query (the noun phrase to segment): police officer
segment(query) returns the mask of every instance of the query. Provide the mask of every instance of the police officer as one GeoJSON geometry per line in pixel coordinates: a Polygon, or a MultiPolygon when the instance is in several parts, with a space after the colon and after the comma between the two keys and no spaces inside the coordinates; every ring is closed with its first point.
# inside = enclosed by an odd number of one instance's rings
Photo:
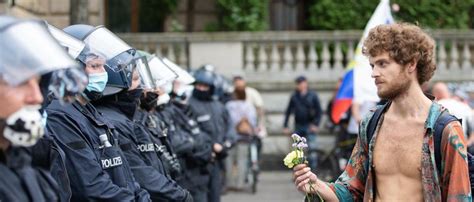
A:
{"type": "Polygon", "coordinates": [[[137,55],[135,59],[135,65],[129,73],[125,71],[121,72],[107,71],[110,79],[107,83],[107,90],[112,93],[95,102],[98,110],[108,117],[115,126],[121,141],[121,147],[124,152],[127,159],[130,163],[132,171],[140,185],[149,192],[153,201],[192,201],[192,197],[187,190],[183,189],[174,181],[166,176],[163,170],[162,162],[158,157],[155,151],[155,144],[150,140],[150,135],[145,127],[134,122],[134,117],[139,105],[139,99],[144,89],[151,89],[153,85],[151,82],[148,66],[148,62],[145,57],[137,55]]]}
{"type": "Polygon", "coordinates": [[[175,181],[179,181],[182,177],[183,172],[181,164],[177,157],[176,150],[181,150],[183,145],[189,145],[189,141],[181,139],[173,144],[171,138],[177,137],[174,125],[172,123],[172,119],[173,115],[169,116],[168,119],[159,118],[157,111],[162,111],[170,100],[170,96],[166,93],[167,89],[170,90],[171,81],[177,77],[177,74],[169,66],[164,63],[162,59],[144,52],[140,52],[148,58],[153,81],[156,85],[155,90],[143,93],[141,99],[141,104],[142,110],[137,114],[136,121],[147,128],[152,135],[151,138],[155,145],[157,145],[157,151],[164,164],[166,173],[172,177],[175,181]]]}
{"type": "Polygon", "coordinates": [[[200,136],[208,138],[208,142],[202,141],[196,137],[190,137],[191,130],[200,134],[199,129],[194,121],[194,128],[189,130],[189,132],[184,131],[177,125],[175,121],[186,115],[180,111],[174,111],[174,106],[170,104],[170,97],[168,93],[171,89],[171,82],[176,79],[193,82],[194,78],[186,72],[170,61],[165,58],[160,58],[145,53],[148,59],[153,80],[157,86],[156,90],[152,91],[147,91],[143,93],[140,101],[141,110],[136,113],[135,121],[147,127],[151,133],[152,140],[157,146],[160,157],[163,161],[167,172],[184,188],[190,191],[193,196],[194,201],[206,201],[206,197],[201,200],[200,195],[207,195],[207,186],[209,179],[209,172],[206,166],[210,160],[211,156],[211,146],[208,136],[200,136]]]}
{"type": "Polygon", "coordinates": [[[174,128],[165,124],[163,120],[158,120],[156,114],[155,108],[159,106],[161,107],[168,103],[170,98],[165,92],[164,88],[172,79],[176,78],[177,75],[159,58],[143,51],[139,51],[139,53],[146,57],[150,66],[151,79],[155,85],[155,89],[143,92],[140,101],[142,110],[136,113],[135,121],[144,127],[150,132],[152,141],[156,146],[156,151],[163,163],[166,175],[168,175],[177,182],[182,175],[182,169],[180,163],[174,150],[175,150],[169,139],[174,133],[174,128]]]}
{"type": "Polygon", "coordinates": [[[134,50],[127,45],[104,27],[93,27],[86,25],[73,25],[64,30],[72,36],[85,42],[88,48],[84,49],[80,61],[84,66],[85,71],[88,75],[89,81],[85,91],[76,97],[73,103],[61,106],[59,100],[53,100],[46,110],[48,114],[47,125],[48,130],[55,138],[59,146],[65,153],[67,158],[65,164],[70,182],[72,195],[71,201],[107,200],[114,201],[150,201],[149,194],[135,181],[127,160],[120,149],[115,127],[103,116],[96,109],[90,102],[101,97],[108,79],[105,68],[120,71],[128,65],[133,57],[134,50]]]}
{"type": "Polygon", "coordinates": [[[167,106],[168,112],[163,114],[173,115],[172,118],[177,135],[171,138],[177,154],[184,171],[184,176],[178,183],[190,190],[195,195],[200,195],[199,193],[207,194],[207,187],[209,180],[209,171],[207,167],[211,165],[212,155],[212,141],[209,135],[199,129],[196,120],[188,106],[186,104],[176,100],[172,100],[170,104],[167,106]],[[185,143],[186,141],[190,143],[188,147],[185,143]],[[180,144],[180,146],[175,144],[180,144]]]}
{"type": "MultiPolygon", "coordinates": [[[[73,101],[75,96],[80,93],[83,92],[88,82],[87,76],[82,68],[68,68],[70,69],[59,70],[43,75],[40,84],[40,89],[44,98],[40,111],[43,115],[43,125],[46,125],[47,112],[43,110],[53,99],[57,99],[63,103],[69,103],[73,101]],[[51,88],[52,85],[59,87],[51,88]]],[[[50,170],[51,174],[58,184],[60,201],[69,201],[71,197],[70,183],[65,164],[66,157],[64,152],[57,144],[53,136],[49,135],[46,130],[45,135],[31,148],[32,154],[32,161],[33,165],[41,167],[45,169],[50,170]]],[[[62,47],[68,50],[68,54],[74,59],[78,59],[82,50],[84,49],[86,45],[77,39],[48,24],[48,28],[53,37],[57,40],[62,47]]]]}
{"type": "Polygon", "coordinates": [[[199,125],[201,130],[210,135],[212,142],[214,161],[211,165],[208,200],[212,202],[216,201],[220,201],[221,188],[222,180],[221,176],[224,169],[224,165],[223,161],[227,154],[227,150],[231,147],[230,128],[230,122],[228,113],[222,103],[217,100],[213,99],[213,96],[215,88],[215,73],[204,68],[195,72],[194,76],[196,80],[194,86],[192,96],[189,100],[189,106],[196,115],[196,119],[199,125]]]}
{"type": "Polygon", "coordinates": [[[169,96],[161,90],[156,90],[153,92],[147,92],[142,94],[141,105],[144,109],[151,109],[146,111],[142,110],[136,114],[135,120],[146,128],[150,132],[152,141],[156,146],[156,150],[158,155],[163,162],[166,174],[176,181],[178,181],[182,176],[182,169],[175,153],[176,149],[181,150],[182,146],[189,145],[189,142],[181,141],[179,142],[179,146],[175,148],[171,143],[171,138],[176,137],[176,129],[172,123],[172,117],[175,115],[170,115],[167,120],[157,114],[160,111],[164,110],[166,105],[169,101],[169,96]],[[156,102],[150,103],[150,97],[157,97],[156,102]],[[150,111],[156,109],[157,107],[159,111],[150,111]],[[148,102],[149,104],[143,104],[148,102]]]}
{"type": "Polygon", "coordinates": [[[157,118],[156,114],[153,110],[162,100],[163,96],[159,96],[158,92],[156,91],[143,92],[140,103],[141,109],[136,112],[134,119],[135,122],[146,129],[150,134],[150,138],[155,146],[156,153],[162,162],[163,164],[163,173],[173,180],[177,181],[181,178],[182,168],[178,161],[174,152],[175,148],[171,146],[168,139],[173,133],[165,123],[157,118]],[[155,102],[152,101],[154,96],[156,97],[155,102]]]}
{"type": "MultiPolygon", "coordinates": [[[[171,142],[183,169],[182,177],[177,182],[190,191],[193,195],[196,201],[207,201],[208,186],[210,173],[208,167],[210,164],[212,156],[212,142],[210,136],[204,132],[200,130],[192,111],[186,103],[186,97],[185,92],[188,85],[192,84],[195,80],[191,75],[172,62],[165,58],[161,60],[178,75],[174,80],[172,88],[164,88],[167,89],[174,89],[170,93],[172,98],[169,104],[158,105],[156,112],[156,117],[169,125],[167,126],[175,133],[169,136],[171,142]]],[[[163,95],[167,97],[168,93],[163,95]]]]}
{"type": "MultiPolygon", "coordinates": [[[[57,185],[47,169],[33,165],[30,147],[35,144],[43,135],[42,117],[38,110],[42,103],[43,97],[39,87],[40,76],[46,73],[69,67],[77,67],[77,65],[57,43],[47,30],[43,21],[19,20],[12,17],[0,16],[0,107],[0,127],[2,132],[0,136],[0,201],[59,201],[57,185]],[[41,54],[37,50],[42,50],[41,54]]],[[[57,89],[62,87],[54,85],[62,82],[54,79],[62,79],[62,77],[55,77],[47,87],[51,89],[57,89]]]]}

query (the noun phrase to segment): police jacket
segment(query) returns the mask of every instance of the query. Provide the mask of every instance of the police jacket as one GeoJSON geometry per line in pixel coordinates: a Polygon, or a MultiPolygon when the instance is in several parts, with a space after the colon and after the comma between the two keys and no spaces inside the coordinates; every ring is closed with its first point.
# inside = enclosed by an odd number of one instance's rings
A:
{"type": "Polygon", "coordinates": [[[46,133],[44,137],[39,140],[36,144],[28,149],[32,155],[32,165],[50,171],[52,176],[58,185],[59,191],[59,197],[60,201],[70,201],[71,197],[71,192],[70,183],[65,163],[66,159],[64,151],[57,145],[55,140],[53,136],[51,136],[46,133]]]}
{"type": "Polygon", "coordinates": [[[120,145],[126,157],[130,164],[133,173],[140,186],[147,190],[150,194],[153,201],[186,201],[192,198],[188,191],[182,188],[174,181],[162,173],[163,166],[155,151],[155,146],[151,140],[148,131],[133,121],[133,117],[138,105],[132,100],[127,100],[127,98],[122,98],[115,102],[115,98],[126,95],[119,94],[103,98],[97,104],[98,110],[111,120],[115,127],[119,135],[119,140],[127,143],[120,145]]]}
{"type": "Polygon", "coordinates": [[[200,130],[195,120],[192,116],[193,114],[188,110],[188,106],[180,103],[173,103],[167,107],[172,110],[171,113],[177,133],[176,137],[170,139],[173,145],[176,149],[177,154],[184,171],[184,177],[177,183],[187,188],[193,190],[202,190],[203,188],[207,188],[207,184],[209,179],[210,165],[212,158],[212,142],[209,135],[200,130]],[[183,146],[179,149],[179,142],[189,142],[190,148],[183,146]]]}
{"type": "Polygon", "coordinates": [[[182,170],[181,166],[178,161],[173,149],[168,139],[169,129],[168,127],[165,127],[163,122],[156,119],[156,115],[154,113],[150,113],[140,110],[135,113],[134,121],[139,125],[144,128],[149,132],[151,140],[155,146],[156,153],[163,163],[164,173],[169,177],[176,180],[181,176],[182,170]],[[152,119],[148,120],[148,117],[153,117],[152,119]]]}
{"type": "Polygon", "coordinates": [[[32,166],[32,159],[30,151],[25,148],[11,147],[5,151],[0,150],[0,201],[58,201],[59,199],[57,184],[48,171],[40,167],[32,166]]]}
{"type": "Polygon", "coordinates": [[[208,135],[203,131],[201,131],[194,117],[192,117],[192,113],[186,113],[187,105],[184,105],[173,102],[169,107],[171,115],[173,113],[172,119],[177,130],[180,135],[176,138],[172,138],[172,142],[176,150],[177,154],[183,156],[191,158],[186,158],[194,162],[199,165],[205,165],[211,161],[212,153],[212,142],[208,135]],[[184,146],[180,147],[176,145],[176,142],[189,142],[189,146],[184,146]]]}
{"type": "Polygon", "coordinates": [[[223,145],[224,149],[221,153],[217,154],[217,159],[222,159],[226,157],[226,150],[227,148],[225,142],[228,141],[232,141],[231,124],[229,115],[224,105],[220,102],[216,100],[202,100],[197,98],[193,96],[189,100],[189,106],[193,113],[195,114],[197,123],[198,123],[200,130],[204,131],[207,135],[208,133],[213,143],[217,143],[223,145]]]}
{"type": "Polygon", "coordinates": [[[174,105],[168,103],[164,108],[160,108],[160,109],[156,111],[157,116],[160,121],[162,129],[168,129],[167,132],[168,141],[172,148],[175,155],[180,154],[184,154],[192,152],[194,144],[192,137],[190,137],[188,133],[182,129],[178,124],[177,126],[176,119],[181,116],[180,112],[175,109],[174,105]]]}
{"type": "Polygon", "coordinates": [[[48,114],[47,127],[49,133],[56,138],[58,146],[66,153],[66,166],[71,185],[72,195],[71,201],[93,201],[97,200],[106,201],[149,201],[149,194],[138,185],[134,178],[128,163],[123,154],[119,146],[119,142],[113,125],[98,112],[93,105],[89,103],[83,105],[76,101],[71,104],[61,105],[56,99],[46,109],[48,114]]]}

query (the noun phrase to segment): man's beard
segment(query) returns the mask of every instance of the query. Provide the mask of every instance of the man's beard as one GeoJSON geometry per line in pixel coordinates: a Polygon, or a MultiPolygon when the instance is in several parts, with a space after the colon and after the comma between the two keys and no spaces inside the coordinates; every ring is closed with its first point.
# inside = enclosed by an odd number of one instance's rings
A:
{"type": "Polygon", "coordinates": [[[402,71],[397,79],[395,79],[393,83],[389,86],[385,87],[384,91],[378,91],[377,93],[380,98],[384,100],[392,100],[396,98],[406,92],[409,88],[412,82],[407,75],[404,75],[402,71]]]}

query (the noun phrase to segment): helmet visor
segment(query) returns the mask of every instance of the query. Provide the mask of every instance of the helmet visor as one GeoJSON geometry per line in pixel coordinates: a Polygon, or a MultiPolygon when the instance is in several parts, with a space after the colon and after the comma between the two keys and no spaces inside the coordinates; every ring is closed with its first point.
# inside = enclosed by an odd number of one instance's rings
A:
{"type": "Polygon", "coordinates": [[[85,43],[73,37],[61,30],[53,26],[48,24],[48,28],[53,37],[58,41],[61,46],[65,47],[69,55],[75,59],[77,59],[80,53],[82,52],[86,45],[85,43]]]}
{"type": "Polygon", "coordinates": [[[140,80],[140,86],[142,89],[149,90],[155,89],[155,84],[153,81],[150,69],[148,65],[148,62],[145,56],[141,56],[143,57],[136,58],[134,61],[134,62],[136,65],[136,69],[137,69],[141,79],[140,80]]]}
{"type": "Polygon", "coordinates": [[[107,56],[107,67],[116,72],[118,72],[123,70],[127,71],[131,71],[133,70],[133,66],[132,61],[134,58],[134,50],[133,49],[123,52],[116,56],[110,59],[107,56]]]}
{"type": "Polygon", "coordinates": [[[64,50],[51,35],[45,25],[43,21],[20,21],[20,22],[12,24],[0,29],[0,78],[9,84],[15,86],[24,82],[36,75],[41,75],[55,70],[72,67],[77,67],[78,65],[64,50]]]}
{"type": "Polygon", "coordinates": [[[107,59],[107,64],[113,71],[117,72],[122,70],[127,67],[132,60],[136,50],[131,47],[106,28],[100,25],[85,37],[84,42],[88,45],[93,49],[97,50],[104,54],[107,59]]]}
{"type": "Polygon", "coordinates": [[[167,82],[170,82],[176,79],[178,75],[168,66],[159,58],[155,56],[149,60],[149,64],[152,75],[153,80],[157,86],[160,86],[167,82]]]}
{"type": "Polygon", "coordinates": [[[162,58],[163,63],[164,63],[173,71],[177,74],[177,76],[176,80],[177,80],[182,83],[187,85],[192,84],[195,80],[193,76],[186,71],[184,70],[176,64],[166,58],[162,58]]]}

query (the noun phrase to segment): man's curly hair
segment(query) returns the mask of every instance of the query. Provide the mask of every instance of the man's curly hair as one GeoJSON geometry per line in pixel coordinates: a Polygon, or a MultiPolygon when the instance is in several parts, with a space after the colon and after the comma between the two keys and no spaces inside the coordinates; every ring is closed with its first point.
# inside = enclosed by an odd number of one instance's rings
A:
{"type": "Polygon", "coordinates": [[[369,34],[364,42],[362,51],[365,56],[370,57],[374,57],[386,52],[388,53],[391,58],[401,65],[406,65],[412,62],[416,62],[417,73],[417,77],[419,84],[423,84],[425,82],[430,80],[434,73],[436,67],[434,55],[435,45],[435,41],[426,33],[421,29],[418,26],[406,23],[395,23],[397,24],[380,25],[370,30],[369,34]]]}

